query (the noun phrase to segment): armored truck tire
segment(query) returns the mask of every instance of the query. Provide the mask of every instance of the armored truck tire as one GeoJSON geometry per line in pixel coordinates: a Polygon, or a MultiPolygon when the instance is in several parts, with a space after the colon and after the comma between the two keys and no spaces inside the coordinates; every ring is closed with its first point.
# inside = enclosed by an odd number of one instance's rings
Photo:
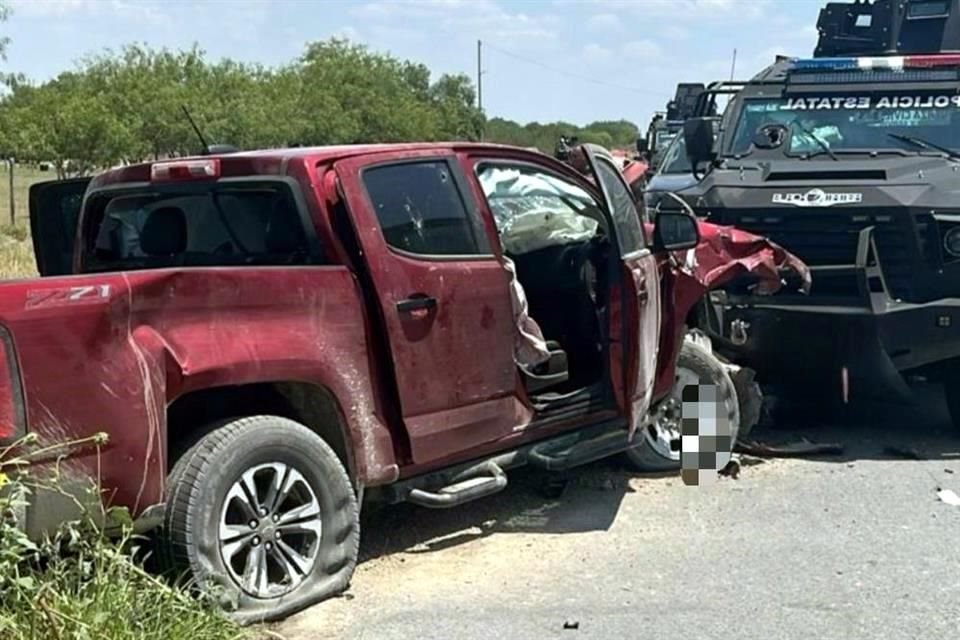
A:
{"type": "Polygon", "coordinates": [[[258,416],[227,421],[214,427],[181,457],[170,474],[160,556],[166,569],[183,572],[198,588],[213,594],[231,617],[243,625],[280,619],[345,590],[356,566],[359,546],[359,505],[348,475],[336,453],[318,435],[299,423],[275,416],[258,416]]]}
{"type": "Polygon", "coordinates": [[[706,348],[690,340],[684,340],[677,364],[675,382],[670,394],[651,410],[650,422],[642,428],[642,443],[626,452],[625,457],[632,468],[641,472],[667,472],[680,470],[681,464],[681,451],[673,443],[679,443],[682,412],[682,393],[685,386],[692,384],[713,384],[718,390],[718,399],[731,427],[731,443],[735,442],[739,432],[740,412],[736,389],[728,371],[721,361],[706,348]]]}
{"type": "Polygon", "coordinates": [[[945,402],[948,410],[950,419],[955,429],[960,433],[960,364],[955,363],[946,374],[943,378],[943,389],[945,402]]]}

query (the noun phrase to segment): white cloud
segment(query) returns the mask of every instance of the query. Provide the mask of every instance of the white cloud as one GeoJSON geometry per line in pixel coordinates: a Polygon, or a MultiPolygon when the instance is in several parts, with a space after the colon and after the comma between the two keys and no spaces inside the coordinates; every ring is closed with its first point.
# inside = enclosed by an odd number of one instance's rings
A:
{"type": "Polygon", "coordinates": [[[593,31],[604,32],[617,32],[621,30],[623,18],[611,13],[600,13],[590,17],[587,22],[587,27],[593,31]]]}
{"type": "MultiPolygon", "coordinates": [[[[217,19],[219,28],[223,35],[232,41],[242,43],[254,41],[261,37],[262,30],[270,18],[273,8],[269,0],[245,0],[231,4],[228,11],[217,11],[217,19]]],[[[215,11],[221,7],[214,4],[210,5],[215,11]]]]}
{"type": "Polygon", "coordinates": [[[116,14],[155,26],[171,26],[173,21],[170,16],[159,9],[143,1],[129,0],[13,0],[11,6],[15,16],[50,18],[62,18],[70,15],[79,14],[99,16],[116,14]]]}
{"type": "Polygon", "coordinates": [[[583,58],[588,61],[597,63],[610,61],[614,55],[612,50],[596,43],[589,43],[583,47],[582,52],[583,58]]]}
{"type": "Polygon", "coordinates": [[[527,41],[554,41],[557,37],[555,28],[560,23],[556,16],[549,14],[538,14],[535,19],[526,13],[509,11],[493,0],[406,0],[402,2],[393,2],[385,0],[374,0],[354,7],[350,13],[358,18],[386,23],[402,19],[406,24],[421,23],[420,30],[437,30],[446,34],[457,34],[469,39],[484,38],[510,43],[520,40],[527,41]]]}
{"type": "Polygon", "coordinates": [[[58,16],[81,11],[89,11],[97,6],[96,0],[13,0],[11,6],[15,14],[34,17],[58,16]]]}
{"type": "Polygon", "coordinates": [[[664,17],[679,21],[688,22],[700,20],[714,21],[720,19],[754,19],[766,16],[775,5],[772,0],[605,0],[591,0],[595,5],[613,13],[624,13],[629,12],[650,18],[664,17]]]}
{"type": "Polygon", "coordinates": [[[689,29],[675,25],[669,25],[661,31],[662,35],[667,39],[680,41],[689,39],[690,35],[689,29]]]}
{"type": "Polygon", "coordinates": [[[345,39],[355,41],[359,41],[361,38],[361,32],[354,27],[349,25],[347,26],[341,27],[333,32],[332,37],[340,39],[345,39]]]}
{"type": "Polygon", "coordinates": [[[662,47],[657,43],[651,40],[643,39],[628,42],[621,47],[623,56],[640,62],[653,59],[660,58],[663,53],[662,47]]]}

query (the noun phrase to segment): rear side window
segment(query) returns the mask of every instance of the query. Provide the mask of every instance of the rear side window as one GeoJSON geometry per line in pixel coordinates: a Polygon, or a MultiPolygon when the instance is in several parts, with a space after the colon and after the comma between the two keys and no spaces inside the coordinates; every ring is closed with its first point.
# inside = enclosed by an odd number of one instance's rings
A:
{"type": "Polygon", "coordinates": [[[488,241],[474,209],[467,207],[447,163],[443,161],[431,161],[389,165],[370,168],[364,171],[363,180],[386,242],[390,247],[410,253],[427,256],[488,255],[492,252],[488,241]]]}
{"type": "Polygon", "coordinates": [[[311,254],[305,226],[287,186],[218,187],[212,189],[179,191],[167,188],[160,192],[133,193],[97,198],[91,203],[84,271],[125,270],[144,268],[257,265],[296,265],[317,262],[311,254]]]}

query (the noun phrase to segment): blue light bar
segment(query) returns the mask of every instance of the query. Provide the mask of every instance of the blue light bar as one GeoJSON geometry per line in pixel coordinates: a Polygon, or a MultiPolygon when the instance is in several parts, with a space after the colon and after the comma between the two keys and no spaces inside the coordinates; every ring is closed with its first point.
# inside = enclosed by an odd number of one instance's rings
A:
{"type": "Polygon", "coordinates": [[[806,59],[794,59],[790,61],[790,71],[852,71],[856,70],[867,71],[902,71],[906,69],[921,69],[954,68],[960,67],[960,55],[954,54],[936,54],[930,55],[895,56],[861,57],[841,57],[806,59]]]}
{"type": "Polygon", "coordinates": [[[860,68],[857,58],[819,58],[817,59],[793,59],[790,63],[790,70],[795,71],[833,71],[856,70],[860,68]]]}

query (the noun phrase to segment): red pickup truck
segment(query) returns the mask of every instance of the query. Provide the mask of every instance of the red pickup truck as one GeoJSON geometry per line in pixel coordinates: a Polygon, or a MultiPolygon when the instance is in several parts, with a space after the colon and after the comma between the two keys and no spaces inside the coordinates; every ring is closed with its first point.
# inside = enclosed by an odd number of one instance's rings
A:
{"type": "MultiPolygon", "coordinates": [[[[278,619],[346,588],[357,562],[359,506],[365,497],[443,508],[493,494],[506,487],[505,469],[525,464],[560,471],[638,446],[637,431],[654,403],[670,391],[685,318],[677,314],[659,271],[670,252],[691,250],[700,240],[696,220],[680,212],[663,213],[647,234],[616,161],[600,148],[585,146],[591,177],[537,152],[484,144],[407,144],[288,149],[186,158],[113,169],[95,178],[45,183],[31,189],[31,220],[40,278],[0,285],[0,445],[30,433],[49,443],[106,432],[110,439],[100,455],[77,450],[64,463],[77,476],[97,474],[110,503],[129,508],[141,529],[158,528],[164,561],[187,570],[201,583],[219,585],[239,621],[278,619]],[[531,368],[517,366],[517,309],[511,289],[510,261],[549,348],[549,360],[531,368]]],[[[25,516],[25,528],[35,536],[69,516],[69,502],[55,494],[35,496],[25,516]]]]}

